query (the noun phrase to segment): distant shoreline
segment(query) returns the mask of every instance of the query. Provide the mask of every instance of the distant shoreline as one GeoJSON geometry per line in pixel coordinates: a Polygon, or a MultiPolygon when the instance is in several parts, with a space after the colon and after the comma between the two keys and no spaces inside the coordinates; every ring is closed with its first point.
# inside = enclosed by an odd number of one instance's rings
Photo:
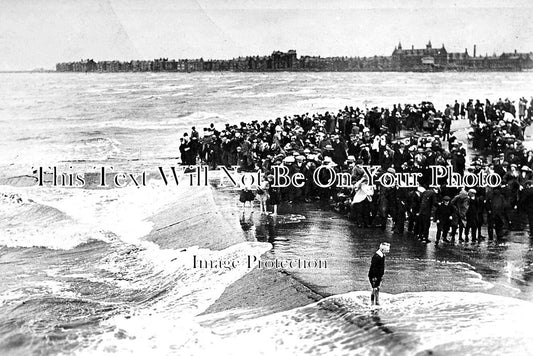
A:
{"type": "Polygon", "coordinates": [[[45,70],[0,70],[0,73],[56,73],[57,71],[52,69],[49,69],[45,70]]]}
{"type": "Polygon", "coordinates": [[[35,74],[46,73],[69,74],[103,74],[142,74],[146,73],[159,74],[191,74],[200,73],[215,74],[213,73],[228,74],[244,73],[247,74],[264,74],[287,73],[511,73],[526,73],[533,72],[533,70],[524,69],[520,70],[505,70],[501,69],[497,70],[488,70],[478,69],[476,70],[442,70],[438,71],[416,70],[384,70],[380,71],[376,70],[358,71],[352,71],[348,70],[344,71],[328,71],[324,70],[306,71],[302,70],[294,71],[214,71],[191,71],[187,72],[177,71],[118,71],[114,72],[102,71],[103,72],[95,71],[82,72],[72,71],[67,71],[45,70],[41,71],[29,70],[0,71],[0,74],[35,74]]]}

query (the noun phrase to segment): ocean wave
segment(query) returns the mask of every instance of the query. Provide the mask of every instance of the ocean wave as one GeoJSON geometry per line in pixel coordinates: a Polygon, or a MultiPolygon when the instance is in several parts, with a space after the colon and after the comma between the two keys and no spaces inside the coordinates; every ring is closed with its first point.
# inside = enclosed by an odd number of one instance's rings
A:
{"type": "Polygon", "coordinates": [[[94,160],[104,160],[119,155],[121,152],[121,142],[115,138],[104,136],[98,136],[94,137],[90,137],[78,140],[73,143],[72,152],[72,157],[90,157],[94,160]]]}
{"type": "Polygon", "coordinates": [[[81,139],[80,142],[87,145],[98,145],[110,143],[119,144],[119,142],[117,140],[106,137],[90,137],[92,138],[81,139]]]}
{"type": "MultiPolygon", "coordinates": [[[[6,209],[17,219],[16,226],[26,220],[42,220],[34,224],[41,229],[50,224],[54,232],[68,240],[62,231],[70,232],[84,225],[99,228],[106,232],[106,241],[89,240],[72,247],[65,242],[59,246],[65,250],[51,252],[39,251],[41,272],[23,284],[12,284],[13,288],[0,295],[0,307],[5,318],[0,317],[0,330],[9,330],[0,337],[0,351],[32,353],[36,350],[52,354],[77,351],[100,354],[112,350],[129,350],[130,344],[115,343],[117,338],[125,341],[137,336],[144,340],[145,335],[152,334],[152,341],[135,345],[134,354],[164,337],[187,345],[188,336],[198,335],[202,328],[196,327],[197,332],[188,332],[187,321],[202,312],[222,294],[225,288],[251,270],[243,263],[234,268],[195,268],[193,264],[194,255],[206,260],[243,260],[249,255],[259,255],[273,247],[268,243],[242,242],[218,251],[193,246],[179,249],[166,249],[142,238],[152,229],[152,223],[146,220],[171,202],[180,201],[180,196],[189,191],[166,187],[159,182],[155,182],[144,189],[120,189],[101,191],[61,189],[10,188],[17,191],[24,191],[37,202],[32,204],[38,209],[29,213],[19,211],[28,207],[26,202],[6,209]],[[25,325],[24,334],[20,333],[21,329],[11,323],[23,321],[25,325]],[[173,326],[162,332],[161,325],[173,326]],[[176,336],[175,330],[184,330],[176,336]],[[67,222],[60,227],[58,223],[67,222]]],[[[29,249],[19,252],[31,256],[39,250],[29,249]]],[[[57,243],[46,236],[48,247],[52,247],[57,243]]],[[[206,230],[207,217],[203,224],[194,228],[206,230]]],[[[186,237],[176,232],[175,239],[180,240],[186,237]]],[[[224,235],[211,236],[219,241],[224,235]]],[[[237,227],[232,234],[239,234],[237,227]]],[[[25,244],[32,245],[32,239],[25,244]]]]}
{"type": "Polygon", "coordinates": [[[4,314],[0,318],[0,329],[5,330],[0,337],[0,349],[4,354],[23,355],[43,353],[48,354],[60,354],[71,353],[70,349],[97,333],[100,322],[114,312],[117,306],[109,305],[101,302],[76,298],[45,296],[35,296],[20,303],[10,306],[4,306],[3,310],[4,314]],[[33,315],[32,319],[27,321],[24,326],[26,331],[22,332],[11,325],[21,318],[25,318],[29,315],[33,315]],[[93,315],[88,318],[86,314],[93,315]],[[84,333],[80,331],[83,327],[84,333]],[[39,332],[28,332],[30,330],[39,332]],[[37,337],[39,341],[35,342],[37,337]]]}
{"type": "MultiPolygon", "coordinates": [[[[171,184],[167,186],[160,180],[148,180],[146,187],[139,188],[132,185],[118,189],[89,189],[33,186],[25,187],[0,186],[2,190],[0,202],[0,217],[6,222],[0,226],[0,244],[12,247],[46,247],[56,249],[70,249],[91,239],[110,241],[109,233],[116,235],[123,243],[138,244],[152,231],[154,224],[150,219],[158,212],[181,201],[194,202],[196,194],[209,195],[210,188],[198,188],[197,191],[183,184],[176,186],[171,184]]],[[[205,226],[207,217],[200,216],[195,226],[188,226],[189,230],[201,226],[205,226]]],[[[167,213],[166,219],[175,222],[180,215],[173,208],[174,214],[167,213]]],[[[195,206],[196,212],[201,212],[209,208],[195,206]]],[[[194,213],[190,207],[183,207],[189,214],[194,213]]],[[[214,204],[212,198],[204,201],[214,204]]],[[[212,207],[211,211],[216,212],[216,207],[212,207]]],[[[186,224],[181,225],[184,230],[186,224]]]]}
{"type": "MultiPolygon", "coordinates": [[[[369,306],[369,292],[352,292],[347,294],[333,296],[307,306],[253,320],[222,322],[209,330],[220,338],[215,345],[220,350],[228,350],[227,354],[246,348],[250,355],[289,354],[367,355],[460,354],[509,354],[514,355],[531,354],[533,343],[526,324],[533,315],[533,304],[519,300],[480,293],[434,292],[406,293],[395,295],[381,294],[382,306],[377,309],[369,306]]],[[[203,324],[209,324],[209,315],[203,319],[203,324]]]]}
{"type": "Polygon", "coordinates": [[[242,98],[275,98],[281,96],[305,96],[309,95],[313,93],[313,91],[309,89],[300,89],[302,90],[286,91],[262,92],[247,92],[245,91],[238,93],[226,95],[227,97],[242,98]]]}
{"type": "Polygon", "coordinates": [[[481,290],[486,291],[493,288],[494,284],[484,279],[481,273],[478,272],[474,266],[464,262],[456,262],[442,261],[433,259],[415,258],[396,258],[392,257],[388,259],[388,265],[389,279],[394,281],[395,287],[402,291],[417,290],[443,290],[476,291],[481,290]],[[416,276],[418,280],[424,282],[417,282],[415,287],[409,276],[416,276]],[[428,273],[435,275],[432,279],[426,281],[428,273]]]}
{"type": "Polygon", "coordinates": [[[228,118],[221,114],[214,112],[197,111],[183,115],[177,115],[177,117],[171,117],[167,119],[155,120],[132,120],[126,119],[118,120],[104,121],[94,124],[99,128],[124,128],[138,130],[166,130],[170,128],[175,129],[185,128],[189,129],[191,125],[199,127],[203,125],[207,125],[211,123],[218,123],[227,122],[228,118]]]}
{"type": "Polygon", "coordinates": [[[195,125],[199,126],[203,124],[207,124],[215,121],[218,122],[226,122],[228,118],[219,113],[215,112],[200,111],[196,111],[188,115],[178,118],[172,120],[172,122],[176,124],[191,125],[195,125]]]}
{"type": "Polygon", "coordinates": [[[70,249],[90,239],[106,239],[105,232],[101,230],[97,227],[78,223],[63,212],[53,207],[33,202],[21,202],[15,202],[7,203],[4,201],[0,202],[0,219],[4,222],[0,227],[0,244],[9,247],[44,247],[52,249],[70,249]]]}
{"type": "Polygon", "coordinates": [[[176,93],[171,94],[171,97],[178,97],[190,95],[190,93],[180,92],[176,93]]]}
{"type": "MultiPolygon", "coordinates": [[[[257,83],[249,83],[242,85],[236,85],[232,86],[227,84],[233,83],[231,81],[226,84],[219,87],[225,88],[225,90],[232,91],[239,91],[248,90],[258,86],[259,85],[261,84],[257,83]]],[[[238,81],[232,81],[236,83],[240,82],[240,80],[238,81]]]]}
{"type": "Polygon", "coordinates": [[[334,296],[306,306],[253,319],[243,317],[247,311],[230,311],[197,317],[188,306],[181,301],[173,303],[169,300],[176,295],[170,293],[146,309],[136,311],[126,317],[117,315],[104,322],[111,329],[98,341],[79,349],[75,352],[80,355],[99,353],[142,354],[155,348],[168,354],[191,355],[215,353],[219,355],[293,355],[297,354],[360,355],[468,354],[475,355],[498,354],[518,355],[531,354],[533,345],[527,324],[533,314],[532,304],[514,299],[479,293],[439,292],[406,293],[395,295],[381,294],[382,306],[378,308],[369,306],[369,292],[353,292],[334,296]],[[116,336],[116,330],[121,330],[121,338],[116,336]]]}
{"type": "Polygon", "coordinates": [[[50,136],[42,135],[38,135],[34,136],[30,136],[17,138],[16,141],[30,141],[37,140],[47,140],[51,138],[50,136]]]}
{"type": "Polygon", "coordinates": [[[295,105],[297,109],[303,112],[307,112],[314,113],[312,112],[331,111],[335,112],[338,110],[347,106],[355,106],[364,107],[364,105],[361,105],[361,99],[356,101],[353,99],[344,97],[327,98],[329,97],[317,97],[315,98],[310,98],[297,101],[295,105]]]}
{"type": "MultiPolygon", "coordinates": [[[[182,355],[188,344],[201,339],[201,345],[208,345],[211,333],[202,327],[194,320],[195,316],[201,313],[219,297],[227,287],[251,270],[243,263],[234,268],[192,268],[193,255],[199,255],[206,259],[215,260],[245,260],[248,255],[259,255],[269,250],[272,246],[268,243],[244,242],[219,251],[213,251],[206,249],[190,248],[180,251],[160,249],[154,246],[140,252],[140,258],[150,262],[153,268],[151,275],[157,277],[158,288],[159,292],[142,300],[125,314],[117,314],[104,322],[106,332],[95,342],[85,345],[77,351],[78,355],[101,353],[111,350],[118,353],[141,354],[155,348],[182,355]],[[116,339],[116,332],[120,330],[122,341],[116,339]]],[[[154,289],[154,279],[150,283],[150,278],[131,278],[130,287],[143,290],[149,288],[154,289]]],[[[134,277],[141,267],[123,270],[134,277]]],[[[119,263],[119,259],[112,259],[119,263]]]]}

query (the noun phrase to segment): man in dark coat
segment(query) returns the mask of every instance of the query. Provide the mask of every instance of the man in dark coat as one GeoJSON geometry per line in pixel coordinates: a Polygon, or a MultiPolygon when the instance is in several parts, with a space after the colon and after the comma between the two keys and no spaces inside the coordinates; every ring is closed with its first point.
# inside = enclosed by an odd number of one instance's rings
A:
{"type": "Polygon", "coordinates": [[[393,204],[395,206],[394,210],[393,221],[394,223],[392,232],[402,235],[404,233],[406,216],[406,213],[408,209],[407,203],[408,201],[408,197],[407,192],[405,188],[396,188],[395,190],[396,194],[396,198],[393,204]]]}
{"type": "Polygon", "coordinates": [[[520,197],[518,205],[520,211],[524,211],[528,216],[529,228],[530,232],[529,233],[530,238],[533,238],[533,181],[527,181],[525,185],[525,189],[520,192],[520,197]]]}
{"type": "Polygon", "coordinates": [[[505,217],[506,202],[504,196],[502,195],[499,187],[495,188],[487,192],[487,204],[486,202],[487,215],[488,235],[489,239],[493,239],[494,233],[495,232],[498,239],[503,237],[503,229],[504,223],[507,219],[505,217]]]}
{"type": "Polygon", "coordinates": [[[419,215],[421,194],[426,190],[422,187],[418,187],[415,191],[411,191],[408,196],[408,202],[409,206],[408,207],[408,232],[412,233],[416,236],[418,236],[420,230],[419,215]]]}
{"type": "Polygon", "coordinates": [[[435,213],[435,221],[437,224],[437,232],[435,244],[438,245],[440,240],[441,236],[445,242],[450,242],[447,239],[447,235],[449,231],[452,224],[453,216],[453,209],[450,204],[451,197],[445,196],[442,201],[437,207],[435,213]]]}
{"type": "Polygon", "coordinates": [[[431,216],[433,207],[436,203],[436,193],[433,187],[423,192],[420,199],[419,215],[420,231],[419,230],[420,235],[419,238],[426,243],[429,242],[429,231],[431,223],[431,216]]]}
{"type": "Polygon", "coordinates": [[[456,101],[458,100],[455,100],[454,107],[454,119],[457,120],[459,119],[460,110],[460,106],[458,102],[456,101]]]}
{"type": "Polygon", "coordinates": [[[459,229],[459,241],[464,241],[462,237],[464,229],[466,225],[466,213],[468,209],[470,200],[466,191],[464,190],[460,190],[462,191],[451,200],[450,204],[454,210],[451,236],[451,240],[454,241],[457,228],[459,229]]]}
{"type": "Polygon", "coordinates": [[[465,241],[469,241],[468,240],[469,231],[470,233],[471,231],[472,241],[476,241],[476,234],[478,227],[479,223],[479,211],[481,208],[479,205],[479,201],[476,197],[477,191],[474,189],[469,189],[468,194],[469,200],[469,204],[466,213],[465,241]]]}
{"type": "Polygon", "coordinates": [[[372,258],[370,267],[368,275],[372,288],[371,301],[371,305],[379,305],[379,290],[385,268],[385,256],[390,250],[390,244],[387,242],[381,242],[379,249],[375,253],[372,258]]]}

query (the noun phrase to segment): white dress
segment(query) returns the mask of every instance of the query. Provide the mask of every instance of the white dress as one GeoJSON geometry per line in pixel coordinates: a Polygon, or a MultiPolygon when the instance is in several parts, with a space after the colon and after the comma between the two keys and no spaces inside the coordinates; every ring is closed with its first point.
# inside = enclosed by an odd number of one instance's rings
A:
{"type": "Polygon", "coordinates": [[[269,188],[269,182],[267,181],[263,181],[258,188],[258,189],[256,192],[256,199],[261,202],[266,202],[269,198],[268,192],[269,188]],[[260,193],[261,191],[262,193],[262,194],[260,193]]]}

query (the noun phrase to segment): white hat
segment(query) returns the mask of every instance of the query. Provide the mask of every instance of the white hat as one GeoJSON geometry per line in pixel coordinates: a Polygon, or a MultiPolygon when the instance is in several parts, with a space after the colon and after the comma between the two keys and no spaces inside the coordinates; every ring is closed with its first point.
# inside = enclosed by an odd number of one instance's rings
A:
{"type": "Polygon", "coordinates": [[[295,161],[295,160],[294,156],[288,156],[284,158],[283,161],[283,162],[288,163],[294,163],[295,161]]]}

